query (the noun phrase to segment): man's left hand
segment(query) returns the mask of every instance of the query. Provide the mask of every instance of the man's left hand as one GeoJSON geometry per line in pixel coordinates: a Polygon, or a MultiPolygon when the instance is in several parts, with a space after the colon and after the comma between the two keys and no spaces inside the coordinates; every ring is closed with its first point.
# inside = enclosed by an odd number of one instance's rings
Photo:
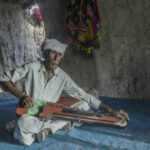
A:
{"type": "Polygon", "coordinates": [[[121,109],[119,110],[112,109],[112,111],[110,113],[115,116],[121,118],[126,118],[128,121],[129,119],[128,113],[121,109]]]}

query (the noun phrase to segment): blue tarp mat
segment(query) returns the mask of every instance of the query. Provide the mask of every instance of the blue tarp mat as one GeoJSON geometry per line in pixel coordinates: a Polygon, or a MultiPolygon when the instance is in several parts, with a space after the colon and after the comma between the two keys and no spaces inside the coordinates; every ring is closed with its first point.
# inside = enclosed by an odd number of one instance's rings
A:
{"type": "Polygon", "coordinates": [[[5,123],[12,120],[16,118],[15,112],[18,99],[11,95],[4,95],[0,97],[0,150],[150,150],[150,100],[138,100],[120,99],[116,99],[101,97],[101,100],[110,106],[114,108],[121,108],[125,110],[129,113],[130,119],[128,125],[125,129],[121,129],[105,126],[98,126],[94,124],[92,125],[85,124],[81,127],[75,128],[68,132],[62,130],[58,131],[52,136],[49,135],[46,140],[42,143],[35,143],[30,146],[25,146],[20,144],[15,140],[14,140],[12,135],[8,133],[5,129],[5,123]]]}

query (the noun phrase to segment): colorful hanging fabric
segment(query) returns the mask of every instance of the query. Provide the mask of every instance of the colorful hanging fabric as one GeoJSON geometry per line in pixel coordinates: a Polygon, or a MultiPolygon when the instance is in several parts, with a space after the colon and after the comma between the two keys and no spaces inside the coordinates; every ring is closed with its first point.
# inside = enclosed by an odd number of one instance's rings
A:
{"type": "Polygon", "coordinates": [[[41,23],[43,20],[40,12],[40,8],[38,8],[34,10],[33,13],[33,17],[34,17],[41,23]]]}
{"type": "Polygon", "coordinates": [[[68,36],[69,36],[68,40],[71,44],[75,45],[77,50],[82,53],[86,54],[86,56],[92,56],[92,53],[94,49],[99,47],[99,43],[100,37],[98,30],[99,30],[100,22],[100,18],[97,5],[97,1],[95,0],[68,0],[67,3],[66,8],[67,6],[66,21],[66,27],[68,32],[68,36]]]}
{"type": "Polygon", "coordinates": [[[42,25],[43,19],[41,14],[39,5],[37,4],[35,4],[25,10],[26,14],[29,16],[31,16],[33,20],[36,25],[42,25]]]}

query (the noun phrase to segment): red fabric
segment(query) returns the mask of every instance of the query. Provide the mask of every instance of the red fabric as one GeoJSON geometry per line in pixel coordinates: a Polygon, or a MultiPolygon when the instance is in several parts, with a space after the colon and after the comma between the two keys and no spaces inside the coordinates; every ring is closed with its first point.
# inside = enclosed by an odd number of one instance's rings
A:
{"type": "Polygon", "coordinates": [[[40,21],[41,23],[43,19],[41,15],[40,10],[38,7],[37,9],[35,9],[33,13],[33,17],[34,17],[40,21]]]}

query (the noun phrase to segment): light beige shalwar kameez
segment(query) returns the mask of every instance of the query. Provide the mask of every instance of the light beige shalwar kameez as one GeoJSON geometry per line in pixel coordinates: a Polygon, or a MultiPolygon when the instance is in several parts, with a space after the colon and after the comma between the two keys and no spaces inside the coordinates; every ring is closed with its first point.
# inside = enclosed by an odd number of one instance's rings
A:
{"type": "MultiPolygon", "coordinates": [[[[11,81],[14,83],[19,80],[23,80],[23,92],[27,95],[31,96],[32,98],[45,100],[51,102],[57,102],[62,92],[63,91],[70,96],[79,99],[80,101],[71,106],[81,109],[89,110],[89,106],[98,109],[101,102],[101,101],[96,98],[93,96],[87,93],[74,83],[72,79],[61,69],[58,67],[51,76],[49,80],[47,82],[46,71],[44,65],[41,61],[36,63],[32,63],[19,68],[13,71],[9,71],[0,76],[0,81],[11,81]]],[[[14,134],[14,137],[19,140],[20,143],[27,145],[31,145],[34,141],[35,140],[34,135],[40,131],[44,128],[50,128],[53,133],[65,126],[68,122],[69,121],[59,120],[50,120],[46,122],[41,121],[37,118],[33,116],[27,115],[23,115],[23,116],[19,118],[14,134]]]]}

